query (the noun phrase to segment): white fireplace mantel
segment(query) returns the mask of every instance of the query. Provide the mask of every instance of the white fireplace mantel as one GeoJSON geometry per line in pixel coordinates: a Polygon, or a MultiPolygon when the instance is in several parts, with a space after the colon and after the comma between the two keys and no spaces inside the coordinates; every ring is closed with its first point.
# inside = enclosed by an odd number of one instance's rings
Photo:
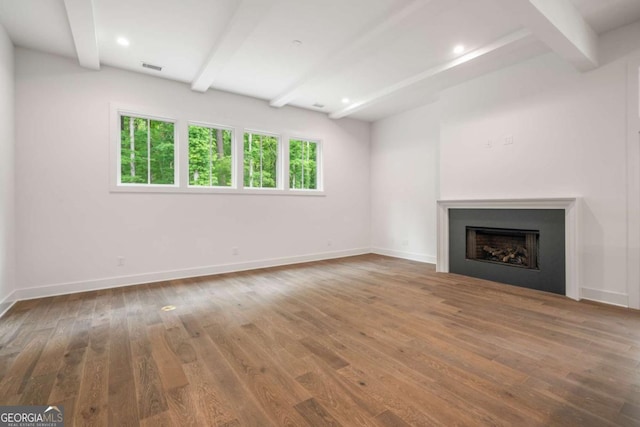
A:
{"type": "Polygon", "coordinates": [[[565,247],[566,269],[566,296],[575,300],[580,300],[578,253],[578,225],[580,197],[566,198],[515,199],[489,199],[467,200],[438,200],[437,205],[437,255],[436,272],[449,272],[449,209],[563,209],[565,213],[565,247]]]}

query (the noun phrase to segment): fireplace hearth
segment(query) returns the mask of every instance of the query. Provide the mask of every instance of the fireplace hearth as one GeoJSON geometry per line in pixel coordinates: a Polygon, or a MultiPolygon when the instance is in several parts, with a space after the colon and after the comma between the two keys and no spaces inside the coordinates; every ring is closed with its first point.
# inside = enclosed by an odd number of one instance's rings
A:
{"type": "Polygon", "coordinates": [[[480,227],[472,227],[466,226],[466,259],[478,261],[487,262],[528,269],[538,269],[538,248],[539,230],[528,230],[480,227]]]}

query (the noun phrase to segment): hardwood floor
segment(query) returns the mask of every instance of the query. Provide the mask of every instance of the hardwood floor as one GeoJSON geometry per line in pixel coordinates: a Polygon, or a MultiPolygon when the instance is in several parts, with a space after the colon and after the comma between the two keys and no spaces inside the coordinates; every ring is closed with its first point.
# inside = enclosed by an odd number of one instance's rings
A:
{"type": "Polygon", "coordinates": [[[0,404],[64,405],[66,425],[159,426],[423,426],[434,425],[575,426],[640,425],[640,312],[567,299],[563,297],[449,274],[437,274],[430,265],[372,255],[338,260],[69,295],[19,302],[0,321],[0,404]],[[161,311],[166,305],[175,305],[175,311],[161,311]]]}

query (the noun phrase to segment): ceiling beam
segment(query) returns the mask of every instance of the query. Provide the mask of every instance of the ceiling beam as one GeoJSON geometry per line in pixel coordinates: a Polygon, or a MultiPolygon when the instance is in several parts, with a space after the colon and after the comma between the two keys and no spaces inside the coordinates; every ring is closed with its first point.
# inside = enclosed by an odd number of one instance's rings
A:
{"type": "Polygon", "coordinates": [[[550,48],[581,71],[587,71],[598,67],[598,36],[585,20],[570,0],[494,0],[501,6],[512,13],[517,20],[550,48]]]}
{"type": "Polygon", "coordinates": [[[64,0],[65,7],[75,46],[79,64],[83,67],[95,70],[100,70],[100,65],[96,27],[94,15],[93,0],[64,0]]]}
{"type": "Polygon", "coordinates": [[[283,93],[274,98],[270,101],[270,105],[274,107],[281,107],[292,101],[307,87],[311,84],[321,80],[344,65],[345,61],[351,63],[355,62],[355,53],[360,50],[364,50],[372,40],[383,35],[387,32],[391,31],[405,19],[413,15],[420,9],[429,4],[436,7],[436,2],[444,8],[447,1],[451,7],[452,0],[413,0],[402,8],[371,27],[366,29],[349,42],[344,43],[342,48],[319,61],[311,70],[283,93]]]}
{"type": "Polygon", "coordinates": [[[397,82],[365,96],[347,107],[329,114],[329,118],[336,119],[343,118],[372,105],[391,95],[411,86],[417,84],[446,72],[478,58],[499,50],[524,39],[532,35],[528,29],[522,29],[501,38],[487,45],[470,52],[455,59],[428,69],[420,73],[397,82]]]}
{"type": "Polygon", "coordinates": [[[192,83],[191,90],[202,92],[206,92],[212,85],[222,69],[228,62],[245,41],[255,27],[264,17],[273,4],[273,0],[240,0],[236,9],[224,30],[217,38],[214,46],[208,58],[192,83]]]}

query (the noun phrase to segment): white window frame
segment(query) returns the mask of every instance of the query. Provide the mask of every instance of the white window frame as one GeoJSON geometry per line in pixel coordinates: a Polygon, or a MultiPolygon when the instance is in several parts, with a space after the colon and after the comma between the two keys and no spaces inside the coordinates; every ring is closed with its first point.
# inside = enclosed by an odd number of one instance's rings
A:
{"type": "Polygon", "coordinates": [[[115,193],[168,193],[191,194],[208,194],[282,196],[325,196],[323,175],[324,153],[321,139],[304,137],[295,132],[278,132],[261,130],[261,127],[252,127],[238,122],[225,125],[217,124],[215,120],[208,120],[206,116],[201,116],[194,120],[178,110],[174,110],[169,114],[165,111],[159,111],[152,108],[110,103],[109,128],[109,160],[108,165],[109,191],[115,193]],[[174,123],[174,184],[121,183],[121,140],[120,119],[121,115],[174,123]],[[190,125],[232,130],[232,187],[189,186],[189,168],[189,148],[188,129],[190,125]],[[276,137],[278,142],[276,173],[276,188],[266,188],[244,187],[244,136],[245,132],[276,137]],[[296,139],[316,142],[318,146],[317,174],[318,190],[289,189],[289,143],[290,139],[296,139]]]}
{"type": "Polygon", "coordinates": [[[226,192],[238,190],[238,170],[237,166],[238,156],[237,129],[231,126],[215,124],[206,122],[190,120],[186,122],[186,148],[185,152],[186,158],[186,192],[226,192]],[[231,171],[231,186],[197,186],[189,184],[190,177],[189,172],[190,169],[189,164],[190,157],[189,156],[189,126],[196,126],[214,129],[228,130],[232,132],[231,145],[231,154],[232,158],[231,171]]]}
{"type": "Polygon", "coordinates": [[[152,113],[145,109],[121,107],[121,106],[112,105],[111,112],[111,152],[110,167],[111,171],[110,186],[112,191],[141,192],[159,192],[174,191],[180,189],[180,163],[179,148],[180,144],[179,137],[179,120],[168,115],[162,114],[152,113]],[[155,120],[173,123],[174,127],[174,177],[173,184],[130,183],[123,183],[121,179],[122,168],[121,157],[121,133],[120,124],[122,116],[125,116],[150,120],[155,120]]]}
{"type": "Polygon", "coordinates": [[[238,137],[239,145],[238,149],[241,154],[240,156],[239,168],[241,172],[239,176],[239,186],[243,191],[244,194],[257,194],[265,192],[273,192],[282,193],[284,185],[284,172],[283,168],[284,162],[283,138],[281,134],[272,132],[248,128],[244,128],[241,136],[238,137]],[[247,133],[275,137],[277,141],[276,183],[276,188],[252,187],[244,186],[244,135],[247,133]]]}
{"type": "Polygon", "coordinates": [[[286,153],[286,157],[287,163],[286,167],[287,173],[287,186],[289,186],[290,175],[290,144],[292,140],[305,141],[315,143],[317,152],[316,155],[316,189],[301,189],[289,188],[289,191],[293,193],[310,194],[324,194],[323,165],[323,145],[321,139],[304,137],[293,135],[287,136],[286,153]]]}

